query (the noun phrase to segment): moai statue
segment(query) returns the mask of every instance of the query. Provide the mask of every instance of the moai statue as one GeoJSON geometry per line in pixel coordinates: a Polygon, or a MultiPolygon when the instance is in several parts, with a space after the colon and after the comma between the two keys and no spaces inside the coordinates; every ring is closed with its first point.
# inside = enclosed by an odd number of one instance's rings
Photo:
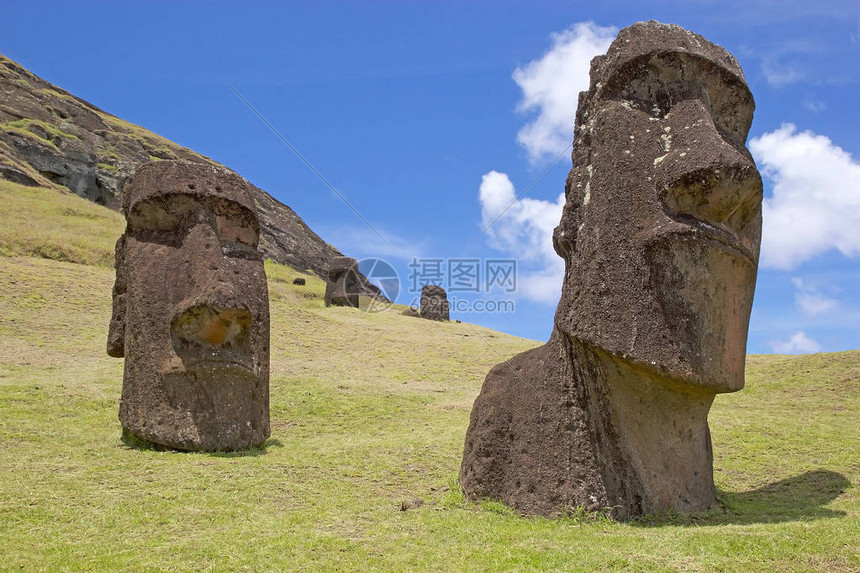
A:
{"type": "Polygon", "coordinates": [[[432,320],[441,321],[450,321],[449,310],[449,304],[446,292],[443,287],[435,285],[425,285],[422,289],[420,301],[420,313],[421,317],[432,320]]]}
{"type": "Polygon", "coordinates": [[[553,515],[581,509],[607,511],[621,520],[652,512],[705,510],[715,502],[708,412],[716,394],[743,388],[746,340],[760,248],[762,181],[745,144],[755,104],[738,63],[725,49],[677,26],[648,21],[622,30],[605,55],[592,59],[590,91],[581,93],[576,117],[572,169],[567,179],[565,208],[553,238],[555,250],[566,262],[565,278],[549,342],[492,368],[474,405],[459,477],[469,499],[494,498],[526,513],[553,515]]]}
{"type": "Polygon", "coordinates": [[[113,294],[113,311],[107,349],[110,356],[126,358],[119,418],[125,435],[174,449],[202,451],[241,450],[262,444],[270,434],[269,409],[269,307],[266,277],[262,257],[258,250],[259,227],[251,185],[231,171],[211,165],[174,161],[144,163],[123,192],[123,207],[128,225],[116,248],[116,281],[113,294]]]}
{"type": "Polygon", "coordinates": [[[359,301],[360,281],[358,273],[358,264],[355,258],[340,256],[331,259],[325,294],[325,307],[333,305],[359,308],[359,301]]]}

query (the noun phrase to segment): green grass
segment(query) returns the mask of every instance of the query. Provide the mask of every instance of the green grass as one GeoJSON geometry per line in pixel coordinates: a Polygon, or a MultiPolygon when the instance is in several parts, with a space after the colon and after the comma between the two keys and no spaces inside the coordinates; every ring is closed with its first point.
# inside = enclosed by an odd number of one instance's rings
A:
{"type": "Polygon", "coordinates": [[[124,220],[121,215],[70,193],[52,189],[23,186],[0,179],[0,256],[27,255],[56,260],[111,267],[114,259],[114,244],[124,227],[124,220]]]}
{"type": "MultiPolygon", "coordinates": [[[[33,87],[41,84],[37,77],[17,65],[11,64],[3,67],[8,81],[26,89],[32,95],[41,100],[50,116],[42,117],[47,121],[31,118],[22,118],[0,125],[0,130],[29,138],[34,142],[49,147],[56,153],[60,153],[61,139],[80,139],[76,133],[71,133],[63,129],[67,119],[66,113],[53,109],[66,107],[70,104],[84,106],[86,113],[92,113],[104,123],[105,131],[96,129],[94,133],[104,139],[96,143],[99,167],[107,171],[117,171],[117,145],[121,143],[126,147],[132,142],[139,144],[152,160],[186,158],[194,156],[207,162],[207,158],[134,124],[122,120],[80,100],[56,87],[33,87]]],[[[44,186],[48,182],[36,174],[34,179],[44,186]]],[[[17,156],[15,152],[0,150],[0,155],[17,156]]],[[[0,54],[0,62],[7,63],[11,61],[0,54]]],[[[22,169],[33,176],[30,169],[22,169]]],[[[6,163],[18,163],[8,159],[6,163]]],[[[10,97],[15,97],[14,92],[10,97]]]]}
{"type": "Polygon", "coordinates": [[[137,141],[150,155],[150,160],[176,159],[178,157],[176,152],[181,151],[188,152],[201,158],[204,158],[198,154],[180,146],[146,129],[134,124],[125,121],[108,114],[103,113],[99,113],[100,118],[116,133],[123,134],[123,136],[137,141]]]}
{"type": "Polygon", "coordinates": [[[34,140],[52,149],[57,153],[61,153],[53,142],[29,130],[22,128],[9,125],[0,125],[0,131],[4,131],[8,133],[13,133],[34,140]]]}
{"type": "MultiPolygon", "coordinates": [[[[499,503],[465,503],[456,480],[471,404],[489,367],[537,343],[466,324],[440,323],[401,316],[402,306],[375,313],[323,306],[324,282],[275,263],[267,263],[272,314],[271,439],[260,449],[240,454],[192,454],[128,448],[121,440],[117,414],[123,362],[105,356],[113,269],[29,256],[0,256],[0,570],[395,570],[858,571],[860,563],[860,465],[860,351],[806,356],[750,356],[746,390],[717,398],[711,416],[717,487],[724,507],[696,516],[652,516],[629,524],[585,514],[557,520],[521,517],[499,503]],[[291,284],[296,276],[306,277],[306,287],[291,284]]],[[[3,185],[0,207],[0,249],[20,255],[18,243],[38,244],[40,237],[17,225],[11,202],[34,213],[39,226],[55,228],[54,240],[68,242],[88,228],[92,254],[110,249],[123,224],[116,214],[76,198],[3,185]]]]}
{"type": "Polygon", "coordinates": [[[9,123],[1,127],[9,127],[28,130],[32,132],[36,129],[40,129],[48,133],[57,137],[63,137],[71,139],[80,139],[75,135],[64,131],[52,124],[46,122],[33,119],[20,119],[9,123]]]}

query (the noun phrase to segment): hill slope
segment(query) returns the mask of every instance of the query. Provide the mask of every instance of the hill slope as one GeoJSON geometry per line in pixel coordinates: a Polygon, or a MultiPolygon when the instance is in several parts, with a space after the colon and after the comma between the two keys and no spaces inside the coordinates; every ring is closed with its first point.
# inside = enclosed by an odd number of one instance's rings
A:
{"type": "Polygon", "coordinates": [[[521,518],[496,503],[466,504],[455,483],[471,405],[490,366],[538,343],[465,324],[439,323],[402,316],[396,307],[376,314],[323,306],[323,281],[308,275],[305,288],[292,285],[296,270],[267,261],[272,315],[271,438],[262,449],[243,454],[196,454],[133,450],[121,444],[117,415],[123,363],[104,354],[113,272],[104,261],[123,225],[120,215],[69,194],[0,182],[0,468],[0,569],[70,570],[417,570],[858,571],[860,563],[860,471],[860,351],[806,356],[750,356],[746,390],[717,398],[711,416],[720,509],[690,517],[647,518],[624,525],[588,515],[559,520],[521,518]],[[15,216],[24,210],[39,223],[24,225],[15,216]]]}
{"type": "MultiPolygon", "coordinates": [[[[140,164],[151,160],[174,159],[215,163],[210,159],[178,145],[143,128],[124,121],[34,75],[12,60],[0,55],[0,178],[31,187],[66,189],[93,202],[119,209],[122,188],[140,164]]],[[[311,270],[321,277],[326,275],[330,258],[343,254],[317,236],[292,209],[255,187],[259,193],[255,197],[261,224],[261,249],[268,258],[301,270],[311,270]]]]}

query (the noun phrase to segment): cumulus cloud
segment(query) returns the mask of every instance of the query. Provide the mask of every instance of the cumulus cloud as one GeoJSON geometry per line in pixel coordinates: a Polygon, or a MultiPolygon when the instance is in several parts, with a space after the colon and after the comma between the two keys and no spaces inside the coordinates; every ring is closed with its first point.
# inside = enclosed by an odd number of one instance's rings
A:
{"type": "Polygon", "coordinates": [[[825,314],[834,309],[837,305],[837,301],[824,294],[816,287],[807,283],[800,278],[794,277],[792,281],[797,290],[795,294],[795,301],[798,308],[807,316],[813,317],[825,314]]]}
{"type": "Polygon", "coordinates": [[[563,261],[559,258],[559,262],[543,269],[533,270],[526,270],[519,273],[518,295],[523,298],[543,304],[555,306],[559,302],[563,277],[563,261]]]}
{"type": "Polygon", "coordinates": [[[772,183],[773,195],[764,199],[764,225],[762,241],[762,265],[769,268],[792,269],[820,254],[835,249],[847,257],[860,256],[860,163],[826,137],[809,131],[798,132],[794,124],[784,124],[778,129],[751,140],[749,146],[765,177],[772,183]]]}
{"type": "MultiPolygon", "coordinates": [[[[519,132],[516,140],[525,149],[530,163],[539,164],[554,159],[568,147],[572,138],[578,93],[588,89],[590,60],[595,56],[604,53],[618,32],[618,28],[598,26],[591,22],[582,22],[551,36],[551,47],[543,56],[515,69],[512,78],[522,91],[522,97],[517,107],[518,111],[535,115],[519,132]]],[[[520,295],[531,300],[552,304],[558,301],[564,270],[563,260],[557,256],[552,247],[552,231],[559,221],[564,203],[563,193],[554,201],[527,198],[517,199],[514,186],[507,174],[495,170],[483,175],[479,191],[482,223],[491,246],[518,258],[518,290],[520,295]]]]}
{"type": "Polygon", "coordinates": [[[482,224],[484,228],[492,224],[486,232],[492,246],[517,258],[519,262],[518,293],[531,300],[553,304],[558,302],[564,268],[563,261],[554,251],[552,245],[552,232],[560,219],[565,200],[562,192],[555,202],[528,198],[517,199],[514,186],[507,174],[491,170],[483,176],[479,191],[479,198],[481,205],[482,224]]]}
{"type": "Polygon", "coordinates": [[[779,354],[805,354],[818,352],[822,351],[820,345],[814,340],[810,338],[802,331],[798,331],[786,341],[776,341],[771,344],[773,351],[779,354]]]}
{"type": "Polygon", "coordinates": [[[517,199],[514,186],[507,174],[495,171],[491,171],[483,176],[479,191],[479,198],[481,205],[482,224],[485,228],[498,218],[495,224],[488,229],[486,233],[495,247],[516,252],[526,260],[544,261],[558,259],[552,247],[552,231],[559,221],[564,203],[564,193],[560,193],[555,202],[537,199],[525,198],[517,199]]]}
{"type": "Polygon", "coordinates": [[[537,112],[537,116],[519,131],[517,139],[527,152],[529,160],[533,165],[553,159],[566,149],[572,139],[575,113],[579,92],[588,89],[590,60],[597,55],[605,53],[618,31],[615,27],[602,27],[590,22],[576,23],[565,31],[551,34],[552,46],[542,57],[515,69],[513,79],[524,93],[517,109],[524,112],[537,112]]]}

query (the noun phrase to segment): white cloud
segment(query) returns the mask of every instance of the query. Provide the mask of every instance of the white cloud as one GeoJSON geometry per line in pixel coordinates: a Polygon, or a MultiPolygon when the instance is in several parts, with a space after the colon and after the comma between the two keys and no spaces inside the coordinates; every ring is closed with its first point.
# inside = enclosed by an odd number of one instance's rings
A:
{"type": "Polygon", "coordinates": [[[783,66],[772,61],[765,60],[762,64],[762,71],[766,80],[771,86],[780,87],[799,81],[803,78],[803,74],[791,66],[783,66]]]}
{"type": "Polygon", "coordinates": [[[486,232],[493,245],[500,249],[512,251],[524,259],[539,261],[555,260],[559,258],[552,248],[552,232],[560,219],[565,200],[562,192],[555,202],[528,198],[516,199],[514,187],[507,174],[491,170],[483,176],[479,191],[479,198],[481,205],[482,224],[485,228],[498,219],[486,232]]]}
{"type": "Polygon", "coordinates": [[[612,27],[601,27],[591,22],[583,22],[574,25],[565,31],[551,34],[552,46],[542,57],[516,69],[512,77],[523,92],[523,96],[517,107],[521,111],[537,111],[538,116],[519,131],[517,141],[526,149],[530,163],[534,164],[553,159],[566,149],[572,140],[575,114],[579,91],[587,91],[589,84],[589,64],[594,56],[605,53],[619,29],[612,27]]]}
{"type": "MultiPolygon", "coordinates": [[[[605,53],[618,32],[618,28],[598,26],[590,22],[582,22],[551,36],[552,46],[543,56],[517,68],[512,77],[524,94],[516,109],[522,112],[535,112],[536,116],[519,131],[517,141],[525,148],[530,163],[538,164],[555,158],[568,147],[572,138],[579,91],[588,90],[590,62],[593,57],[605,53]]],[[[507,174],[491,170],[483,176],[479,191],[483,228],[492,225],[485,234],[492,246],[518,259],[518,294],[530,300],[550,304],[558,303],[564,270],[564,262],[552,249],[552,231],[559,221],[565,200],[562,192],[555,201],[526,198],[517,199],[514,186],[507,174]]]]}
{"type": "Polygon", "coordinates": [[[795,294],[795,301],[798,308],[806,315],[812,317],[827,313],[837,307],[837,300],[831,298],[824,294],[816,287],[807,283],[800,278],[794,277],[792,281],[798,291],[795,294]]]}
{"type": "Polygon", "coordinates": [[[804,34],[798,34],[789,38],[785,38],[778,43],[769,45],[765,42],[761,56],[761,69],[765,79],[771,86],[778,88],[791,84],[801,82],[808,83],[820,80],[822,70],[820,65],[816,65],[820,58],[832,50],[831,46],[812,37],[804,34]]]}
{"type": "Polygon", "coordinates": [[[352,226],[329,228],[323,225],[319,228],[329,243],[337,247],[346,255],[360,259],[365,258],[388,258],[406,260],[422,256],[426,245],[399,236],[376,226],[384,241],[375,231],[365,226],[358,227],[352,226]]]}
{"type": "Polygon", "coordinates": [[[805,354],[818,352],[822,349],[817,342],[810,338],[802,331],[797,331],[791,338],[786,341],[776,341],[771,344],[773,351],[779,354],[805,354]]]}
{"type": "Polygon", "coordinates": [[[773,196],[765,198],[763,206],[762,266],[780,269],[792,269],[820,254],[835,249],[847,257],[860,256],[860,164],[848,153],[836,145],[828,138],[808,131],[798,132],[794,124],[784,124],[778,129],[751,140],[749,146],[764,175],[773,185],[773,196]]]}
{"type": "Polygon", "coordinates": [[[559,303],[564,270],[563,260],[558,257],[558,262],[551,265],[546,268],[533,271],[520,271],[518,278],[518,294],[524,298],[540,303],[555,306],[559,303]]]}
{"type": "Polygon", "coordinates": [[[810,111],[814,113],[819,113],[827,110],[827,104],[821,100],[811,99],[807,99],[803,101],[803,106],[810,111]]]}
{"type": "Polygon", "coordinates": [[[483,176],[479,191],[479,198],[481,205],[482,227],[492,226],[485,232],[492,246],[508,253],[518,259],[518,293],[531,300],[554,304],[558,301],[564,269],[563,261],[555,252],[552,246],[552,232],[560,219],[565,200],[562,192],[555,202],[528,198],[516,199],[515,189],[507,174],[491,170],[483,176]]]}

